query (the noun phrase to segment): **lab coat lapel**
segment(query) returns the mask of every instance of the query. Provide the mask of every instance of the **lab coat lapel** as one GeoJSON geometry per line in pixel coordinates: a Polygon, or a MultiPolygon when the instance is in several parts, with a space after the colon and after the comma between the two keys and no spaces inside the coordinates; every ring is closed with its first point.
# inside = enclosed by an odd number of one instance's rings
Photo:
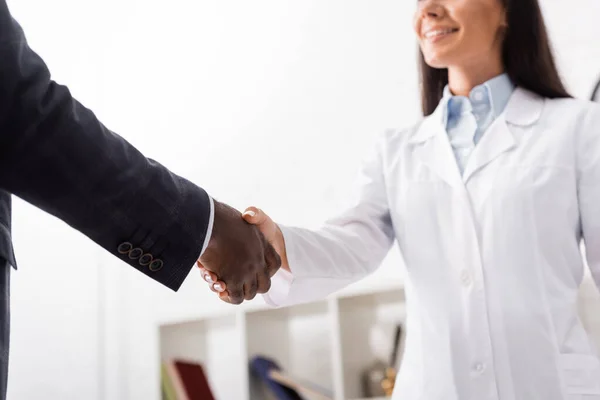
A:
{"type": "Polygon", "coordinates": [[[478,144],[473,151],[465,167],[463,178],[464,182],[468,182],[473,175],[504,153],[516,147],[517,143],[504,118],[498,118],[483,136],[478,144]]]}
{"type": "Polygon", "coordinates": [[[517,88],[511,97],[504,113],[498,117],[481,139],[473,151],[465,168],[463,179],[465,183],[472,177],[503,154],[517,147],[518,143],[512,130],[516,126],[529,126],[535,124],[540,118],[543,106],[543,99],[536,95],[521,88],[517,88]]]}
{"type": "Polygon", "coordinates": [[[415,146],[414,151],[419,160],[438,176],[453,187],[464,187],[455,157],[444,126],[443,109],[446,105],[443,100],[434,113],[424,119],[414,136],[410,139],[410,143],[415,146]]]}
{"type": "Polygon", "coordinates": [[[462,177],[445,129],[443,113],[447,103],[442,100],[433,114],[425,118],[416,132],[409,140],[411,144],[415,146],[414,151],[419,160],[438,176],[452,186],[456,188],[464,188],[466,182],[502,155],[518,146],[518,141],[513,132],[515,126],[530,127],[539,121],[542,113],[544,102],[543,98],[527,90],[517,87],[513,93],[506,107],[505,112],[498,117],[475,148],[468,161],[462,177]]]}

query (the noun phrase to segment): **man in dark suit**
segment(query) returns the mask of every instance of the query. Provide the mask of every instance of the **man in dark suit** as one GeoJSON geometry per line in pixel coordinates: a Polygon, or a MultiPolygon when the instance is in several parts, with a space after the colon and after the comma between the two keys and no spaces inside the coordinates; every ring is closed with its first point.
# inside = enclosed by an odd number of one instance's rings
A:
{"type": "Polygon", "coordinates": [[[176,291],[198,260],[226,282],[232,303],[239,303],[269,290],[271,277],[279,267],[280,261],[277,254],[256,228],[244,222],[239,212],[211,198],[204,190],[143,155],[125,140],[102,125],[93,113],[73,98],[67,88],[52,81],[45,63],[28,45],[21,27],[11,16],[5,0],[0,0],[0,400],[6,396],[9,343],[9,286],[11,266],[17,268],[11,240],[11,195],[15,195],[59,218],[143,274],[176,291]]]}

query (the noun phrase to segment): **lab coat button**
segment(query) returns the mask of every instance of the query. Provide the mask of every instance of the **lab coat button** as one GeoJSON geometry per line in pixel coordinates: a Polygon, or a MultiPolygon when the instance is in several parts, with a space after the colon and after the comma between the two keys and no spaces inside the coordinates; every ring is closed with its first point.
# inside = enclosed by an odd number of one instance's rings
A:
{"type": "Polygon", "coordinates": [[[485,368],[484,364],[480,363],[476,363],[474,367],[475,371],[479,373],[483,372],[485,368]]]}
{"type": "Polygon", "coordinates": [[[472,281],[469,272],[465,270],[463,270],[461,274],[461,280],[464,286],[470,286],[470,285],[472,281]]]}

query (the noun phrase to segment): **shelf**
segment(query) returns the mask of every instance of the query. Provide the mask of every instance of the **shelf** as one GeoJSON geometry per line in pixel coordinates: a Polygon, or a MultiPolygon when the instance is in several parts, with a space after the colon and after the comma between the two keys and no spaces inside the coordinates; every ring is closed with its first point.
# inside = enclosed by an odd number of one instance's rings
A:
{"type": "Polygon", "coordinates": [[[250,373],[250,362],[256,356],[263,356],[274,360],[284,371],[297,378],[311,382],[333,392],[336,400],[359,399],[364,395],[361,385],[362,372],[376,359],[389,360],[396,324],[405,320],[403,303],[404,295],[401,282],[382,279],[379,284],[353,288],[318,302],[280,308],[269,308],[257,302],[240,307],[231,307],[226,310],[196,318],[190,313],[188,320],[182,320],[186,313],[173,314],[170,318],[163,318],[160,330],[160,354],[163,359],[178,358],[202,363],[217,399],[268,400],[271,396],[260,381],[250,373]]]}
{"type": "Polygon", "coordinates": [[[243,351],[241,333],[237,319],[235,315],[192,322],[160,327],[160,353],[162,361],[174,358],[202,363],[209,381],[218,399],[244,399],[247,394],[246,385],[231,385],[232,376],[243,378],[246,374],[245,365],[240,362],[240,355],[243,351]]]}
{"type": "Polygon", "coordinates": [[[389,400],[392,398],[390,397],[371,397],[369,398],[354,398],[349,400],[389,400]]]}
{"type": "Polygon", "coordinates": [[[392,351],[394,334],[397,324],[401,323],[404,325],[405,318],[404,299],[403,291],[395,289],[382,292],[339,299],[339,313],[341,353],[344,381],[344,398],[359,398],[364,395],[362,384],[362,377],[365,370],[376,361],[388,362],[392,351]]]}
{"type": "MultiPolygon", "coordinates": [[[[330,325],[330,316],[327,302],[324,301],[279,309],[247,312],[246,317],[247,352],[250,360],[257,356],[264,356],[275,360],[283,370],[298,378],[307,380],[326,388],[333,389],[331,345],[332,335],[330,325]]],[[[251,400],[262,400],[268,397],[259,381],[251,376],[250,383],[251,400]]]]}

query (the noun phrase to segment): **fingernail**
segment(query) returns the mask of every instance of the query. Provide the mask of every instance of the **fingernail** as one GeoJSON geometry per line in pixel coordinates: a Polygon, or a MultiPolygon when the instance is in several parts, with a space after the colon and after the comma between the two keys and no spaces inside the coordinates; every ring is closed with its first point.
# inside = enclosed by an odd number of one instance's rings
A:
{"type": "Polygon", "coordinates": [[[205,273],[203,277],[206,282],[209,283],[213,283],[212,277],[211,277],[209,273],[205,273]]]}
{"type": "Polygon", "coordinates": [[[245,212],[244,215],[248,215],[252,217],[255,217],[256,215],[256,213],[254,212],[255,211],[249,210],[245,212]]]}
{"type": "Polygon", "coordinates": [[[213,286],[213,287],[216,291],[221,292],[224,290],[222,285],[219,283],[215,283],[213,286]]]}

